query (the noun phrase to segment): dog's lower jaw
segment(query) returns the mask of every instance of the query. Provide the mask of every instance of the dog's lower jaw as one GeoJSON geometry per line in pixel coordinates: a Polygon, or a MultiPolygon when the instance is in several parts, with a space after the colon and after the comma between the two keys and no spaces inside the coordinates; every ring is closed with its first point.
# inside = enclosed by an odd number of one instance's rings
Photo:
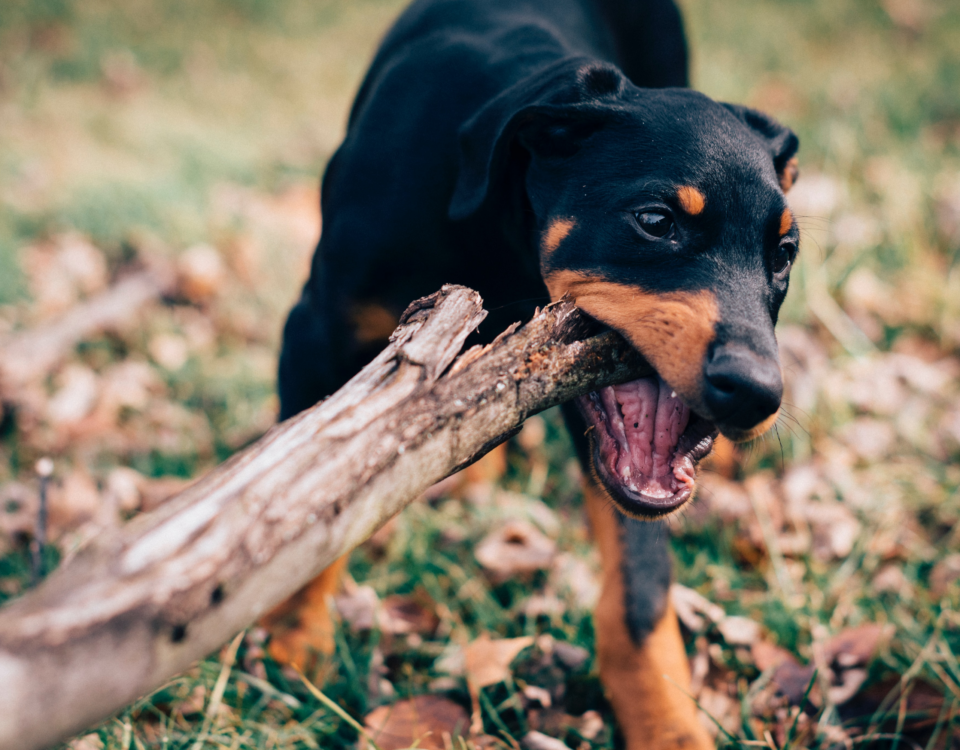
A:
{"type": "Polygon", "coordinates": [[[641,519],[657,519],[674,513],[694,497],[697,463],[711,451],[716,431],[715,425],[691,412],[660,377],[651,377],[600,390],[578,399],[578,407],[590,426],[591,453],[595,472],[612,499],[624,514],[641,519]]]}

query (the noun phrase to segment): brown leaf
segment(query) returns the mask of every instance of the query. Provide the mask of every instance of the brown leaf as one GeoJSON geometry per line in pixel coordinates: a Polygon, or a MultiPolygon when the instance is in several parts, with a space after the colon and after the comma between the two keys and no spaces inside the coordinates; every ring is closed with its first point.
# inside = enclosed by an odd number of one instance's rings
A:
{"type": "Polygon", "coordinates": [[[404,635],[414,633],[422,635],[431,635],[436,629],[439,624],[439,618],[436,613],[432,600],[422,591],[418,591],[414,596],[391,595],[385,598],[378,618],[380,629],[385,633],[396,635],[404,635]]]}
{"type": "Polygon", "coordinates": [[[751,645],[751,655],[756,668],[762,672],[779,665],[787,661],[796,661],[790,652],[768,641],[761,639],[751,645]]]}
{"type": "Polygon", "coordinates": [[[719,622],[717,627],[724,639],[729,645],[738,646],[750,646],[757,642],[761,634],[760,624],[749,618],[740,616],[731,616],[723,619],[719,622]]]}
{"type": "Polygon", "coordinates": [[[464,648],[465,671],[469,684],[478,689],[506,680],[510,675],[509,665],[520,652],[533,644],[534,639],[529,636],[517,638],[493,640],[485,633],[464,648]]]}
{"type": "Polygon", "coordinates": [[[366,585],[358,586],[349,578],[344,581],[344,591],[334,597],[335,606],[341,618],[348,623],[353,631],[362,631],[372,629],[376,623],[379,604],[379,599],[373,587],[366,585]]]}
{"type": "Polygon", "coordinates": [[[586,561],[569,553],[561,553],[556,556],[552,564],[547,588],[567,593],[572,605],[581,610],[592,610],[600,597],[600,586],[599,575],[586,561]]]}
{"type": "MultiPolygon", "coordinates": [[[[408,700],[403,700],[388,706],[381,706],[367,715],[364,722],[366,729],[381,750],[402,750],[415,746],[423,750],[445,750],[456,736],[466,736],[468,720],[467,711],[460,705],[446,698],[430,695],[421,695],[408,700]]],[[[361,748],[369,747],[368,742],[361,742],[361,748]]]]}
{"type": "Polygon", "coordinates": [[[670,598],[678,617],[687,629],[694,633],[702,631],[706,626],[708,621],[716,623],[721,621],[725,618],[726,614],[722,607],[711,602],[701,594],[681,584],[673,584],[670,588],[670,598]]]}
{"type": "Polygon", "coordinates": [[[845,668],[856,666],[866,666],[873,657],[881,642],[890,631],[887,627],[877,624],[868,624],[847,629],[830,638],[824,646],[824,650],[827,662],[845,668]]]}
{"type": "Polygon", "coordinates": [[[74,529],[83,523],[95,517],[101,506],[101,500],[95,481],[83,470],[73,470],[65,477],[61,486],[51,485],[49,496],[49,521],[52,537],[57,538],[66,532],[74,529]]]}
{"type": "Polygon", "coordinates": [[[205,244],[198,244],[189,248],[178,258],[177,269],[181,293],[188,299],[194,302],[202,302],[208,300],[217,293],[224,281],[226,269],[219,252],[212,246],[205,244]]]}
{"type": "Polygon", "coordinates": [[[793,659],[782,663],[776,668],[771,681],[776,685],[781,695],[787,698],[791,705],[799,705],[813,677],[815,669],[813,665],[802,666],[793,659]]]}
{"type": "Polygon", "coordinates": [[[58,388],[56,392],[47,404],[47,416],[51,423],[59,427],[72,425],[78,423],[91,413],[96,405],[100,390],[99,378],[90,368],[78,364],[71,364],[66,366],[57,378],[58,388]]]}
{"type": "Polygon", "coordinates": [[[98,734],[89,734],[73,740],[67,746],[67,750],[103,750],[103,743],[98,734]]]}
{"type": "Polygon", "coordinates": [[[537,731],[530,731],[521,739],[521,746],[526,750],[569,750],[568,746],[562,741],[537,731]]]}
{"type": "Polygon", "coordinates": [[[700,722],[715,739],[720,733],[717,722],[732,734],[738,733],[741,725],[740,706],[739,702],[723,692],[709,687],[704,687],[698,698],[700,722]]]}
{"type": "Polygon", "coordinates": [[[478,734],[482,729],[482,723],[479,700],[479,692],[483,687],[505,681],[510,675],[509,665],[520,652],[533,644],[534,640],[531,636],[510,639],[492,640],[486,632],[464,648],[464,666],[473,708],[471,722],[471,733],[478,734]]]}
{"type": "Polygon", "coordinates": [[[876,624],[869,624],[847,629],[829,639],[823,646],[824,661],[830,670],[831,685],[828,691],[828,700],[837,705],[843,705],[857,694],[868,676],[867,668],[881,642],[889,635],[892,628],[876,624]]]}
{"type": "Polygon", "coordinates": [[[519,576],[527,575],[550,566],[554,558],[556,548],[555,543],[543,534],[531,523],[519,520],[512,520],[487,535],[476,548],[474,556],[495,581],[503,581],[519,576]]]}
{"type": "Polygon", "coordinates": [[[936,564],[930,574],[930,588],[932,593],[938,597],[942,597],[950,586],[960,579],[960,554],[955,553],[946,556],[936,564]]]}

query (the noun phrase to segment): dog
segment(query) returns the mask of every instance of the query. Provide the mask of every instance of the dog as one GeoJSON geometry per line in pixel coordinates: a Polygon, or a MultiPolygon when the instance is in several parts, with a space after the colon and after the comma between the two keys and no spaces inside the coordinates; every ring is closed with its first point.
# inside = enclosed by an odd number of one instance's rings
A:
{"type": "MultiPolygon", "coordinates": [[[[629,750],[713,747],[685,690],[690,678],[679,626],[667,596],[672,569],[660,520],[690,502],[699,461],[708,453],[718,432],[736,441],[753,439],[774,424],[783,389],[774,329],[798,249],[799,232],[784,195],[797,176],[797,135],[773,119],[747,107],[721,103],[688,89],[687,51],[681,16],[672,0],[416,0],[400,17],[379,49],[351,110],[346,137],[326,168],[320,193],[324,227],[302,295],[286,321],[279,367],[281,418],[288,418],[338,389],[384,346],[406,304],[451,282],[477,289],[491,312],[483,328],[489,339],[539,306],[569,295],[586,314],[623,335],[655,368],[657,375],[601,390],[563,408],[587,480],[585,505],[602,560],[603,589],[595,615],[600,676],[629,750]]],[[[309,654],[333,649],[325,601],[336,585],[342,560],[267,618],[274,657],[304,667],[309,654]]]]}

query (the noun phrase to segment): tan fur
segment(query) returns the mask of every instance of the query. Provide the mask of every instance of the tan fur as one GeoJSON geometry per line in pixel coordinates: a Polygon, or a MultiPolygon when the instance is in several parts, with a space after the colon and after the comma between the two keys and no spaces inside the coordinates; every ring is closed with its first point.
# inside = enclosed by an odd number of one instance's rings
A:
{"type": "Polygon", "coordinates": [[[713,293],[705,290],[697,292],[647,293],[634,286],[609,281],[570,270],[562,270],[549,275],[546,280],[553,301],[567,293],[582,310],[625,336],[647,359],[668,384],[689,402],[700,402],[702,368],[707,349],[715,336],[715,325],[719,320],[719,310],[713,293]]]}
{"type": "Polygon", "coordinates": [[[691,215],[697,215],[701,213],[705,206],[705,196],[701,191],[692,186],[681,186],[677,192],[677,198],[681,206],[685,212],[691,215]]]}
{"type": "Polygon", "coordinates": [[[543,255],[545,259],[552,255],[574,227],[576,223],[573,219],[565,218],[559,218],[551,221],[543,232],[541,244],[543,255]]]}
{"type": "Polygon", "coordinates": [[[600,551],[603,573],[602,593],[595,612],[598,660],[602,682],[624,736],[627,750],[711,750],[715,746],[699,722],[695,702],[685,694],[690,684],[690,671],[675,612],[670,604],[654,629],[639,648],[632,640],[627,629],[622,568],[622,529],[616,517],[612,502],[599,488],[588,482],[585,488],[587,509],[595,541],[600,551]]]}
{"type": "Polygon", "coordinates": [[[364,344],[388,340],[398,324],[398,317],[378,303],[372,303],[357,304],[351,311],[351,319],[353,323],[356,337],[359,342],[364,344]]]}
{"type": "Polygon", "coordinates": [[[791,229],[793,225],[793,216],[790,208],[785,208],[781,217],[779,232],[781,237],[787,234],[791,229]]]}
{"type": "Polygon", "coordinates": [[[764,434],[774,426],[780,414],[779,408],[776,412],[751,429],[740,432],[725,431],[726,436],[731,440],[735,442],[746,442],[757,438],[764,434]]]}
{"type": "Polygon", "coordinates": [[[796,181],[799,175],[799,163],[797,157],[792,157],[787,163],[782,171],[778,175],[781,188],[784,193],[788,191],[796,181]]]}
{"type": "Polygon", "coordinates": [[[344,555],[336,561],[296,593],[264,616],[260,624],[270,632],[271,638],[268,648],[271,657],[279,663],[292,665],[319,684],[322,680],[322,668],[335,649],[335,626],[326,600],[339,591],[348,556],[344,555]]]}

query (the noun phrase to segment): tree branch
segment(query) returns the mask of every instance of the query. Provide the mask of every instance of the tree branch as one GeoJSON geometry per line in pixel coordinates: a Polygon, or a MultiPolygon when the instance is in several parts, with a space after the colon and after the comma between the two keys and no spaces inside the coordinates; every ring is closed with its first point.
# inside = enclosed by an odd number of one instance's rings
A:
{"type": "Polygon", "coordinates": [[[334,560],[354,548],[432,484],[472,462],[518,431],[528,416],[602,386],[649,374],[649,366],[614,332],[589,337],[591,325],[568,300],[547,307],[523,327],[512,326],[488,347],[475,347],[456,359],[467,337],[485,316],[479,295],[463,287],[449,286],[409,306],[387,349],[332,397],[282,424],[155,511],[138,517],[121,529],[98,538],[38,588],[0,611],[0,749],[28,750],[45,747],[105,717],[179,673],[304,585],[334,560]]]}

